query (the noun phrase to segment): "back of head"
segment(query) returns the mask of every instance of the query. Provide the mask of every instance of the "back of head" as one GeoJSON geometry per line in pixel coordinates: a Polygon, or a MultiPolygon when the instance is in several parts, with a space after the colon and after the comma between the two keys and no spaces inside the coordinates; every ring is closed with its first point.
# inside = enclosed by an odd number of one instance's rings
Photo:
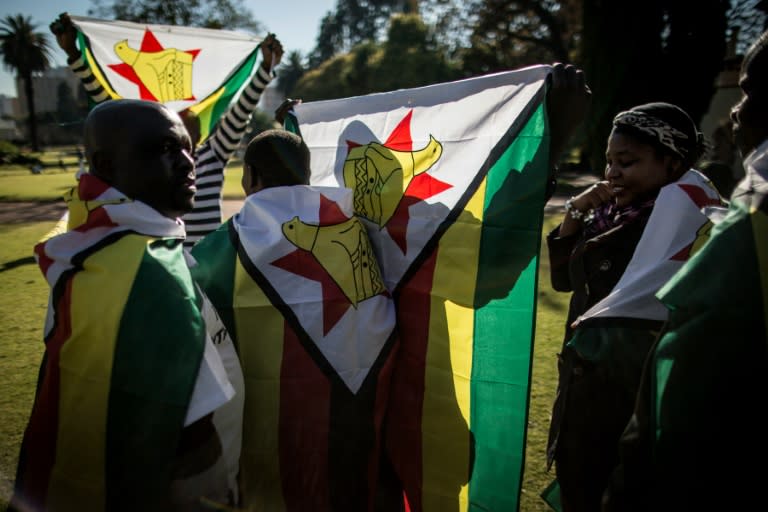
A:
{"type": "Polygon", "coordinates": [[[244,162],[249,168],[252,175],[253,183],[260,182],[262,188],[308,184],[310,175],[310,153],[302,138],[295,134],[282,129],[271,129],[262,132],[253,138],[248,145],[244,157],[244,162]]]}
{"type": "Polygon", "coordinates": [[[619,113],[614,119],[613,124],[615,132],[627,134],[655,147],[660,151],[669,153],[681,159],[686,169],[692,167],[701,156],[704,149],[703,138],[692,119],[684,110],[673,104],[662,102],[654,102],[633,107],[626,111],[619,113]]]}

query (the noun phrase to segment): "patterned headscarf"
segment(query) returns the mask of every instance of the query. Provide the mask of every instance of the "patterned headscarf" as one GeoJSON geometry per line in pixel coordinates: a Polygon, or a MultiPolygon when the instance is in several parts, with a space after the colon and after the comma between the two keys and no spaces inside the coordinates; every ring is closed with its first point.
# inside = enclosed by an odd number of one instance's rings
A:
{"type": "Polygon", "coordinates": [[[646,135],[681,158],[691,166],[698,158],[703,148],[703,138],[688,114],[678,107],[672,104],[659,102],[641,105],[620,113],[613,120],[613,127],[626,127],[646,135]]]}

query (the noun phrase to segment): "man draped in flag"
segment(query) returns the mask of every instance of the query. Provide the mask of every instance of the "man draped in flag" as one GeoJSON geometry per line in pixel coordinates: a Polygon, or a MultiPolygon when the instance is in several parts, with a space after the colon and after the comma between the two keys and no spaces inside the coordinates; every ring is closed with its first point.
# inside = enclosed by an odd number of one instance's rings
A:
{"type": "Polygon", "coordinates": [[[558,63],[432,86],[340,100],[297,104],[290,122],[297,124],[312,153],[312,185],[353,188],[353,208],[367,229],[382,270],[384,282],[395,298],[399,337],[384,431],[387,460],[383,466],[386,486],[379,502],[382,510],[517,510],[521,488],[533,334],[535,286],[543,207],[550,191],[551,156],[557,157],[585,113],[590,94],[581,71],[558,63]],[[548,84],[559,93],[547,96],[548,84]]]}
{"type": "Polygon", "coordinates": [[[622,460],[606,498],[605,511],[758,510],[766,505],[762,491],[767,477],[763,463],[768,456],[765,427],[760,415],[768,393],[768,141],[768,32],[764,32],[745,55],[738,80],[743,96],[731,113],[735,141],[744,157],[745,177],[732,193],[728,214],[716,220],[710,239],[660,291],[657,298],[669,309],[669,319],[646,363],[635,412],[622,438],[622,460]]]}
{"type": "Polygon", "coordinates": [[[75,24],[65,12],[51,26],[60,47],[67,53],[69,66],[80,79],[93,102],[98,103],[120,97],[115,82],[130,80],[139,86],[121,93],[125,97],[133,97],[168,103],[183,112],[182,117],[195,145],[202,142],[194,151],[197,189],[194,209],[183,217],[187,235],[184,245],[190,247],[203,236],[221,225],[221,197],[225,166],[240,142],[263,91],[274,76],[274,67],[280,63],[283,51],[280,41],[271,34],[260,43],[262,62],[249,81],[256,59],[256,50],[244,56],[243,62],[234,62],[237,67],[230,76],[216,77],[215,88],[204,98],[192,97],[190,91],[194,80],[213,71],[202,69],[194,73],[194,61],[202,59],[201,54],[209,53],[211,59],[220,59],[232,51],[232,42],[225,39],[222,47],[207,42],[214,38],[211,30],[97,21],[75,17],[75,24]],[[186,53],[168,49],[175,29],[191,32],[198,46],[186,53]],[[181,92],[176,96],[162,93],[169,85],[157,77],[165,76],[158,70],[166,70],[178,79],[181,92]],[[143,36],[138,49],[131,47],[129,42],[118,40],[126,30],[135,37],[143,36]],[[186,56],[185,64],[174,64],[176,54],[186,56]],[[96,44],[108,47],[108,51],[98,54],[94,48],[96,44]],[[234,105],[229,106],[234,94],[244,86],[234,105]],[[121,63],[106,65],[109,57],[121,63]],[[108,79],[107,68],[118,75],[108,79]]]}
{"type": "Polygon", "coordinates": [[[228,501],[227,475],[218,437],[212,422],[212,413],[234,395],[220,358],[206,332],[200,292],[193,283],[182,249],[185,228],[178,217],[191,209],[195,191],[191,141],[179,115],[159,103],[134,100],[117,100],[95,107],[85,123],[86,152],[91,171],[82,175],[69,207],[79,211],[71,218],[81,220],[73,229],[35,246],[35,255],[51,289],[44,333],[46,346],[33,408],[22,445],[12,505],[17,510],[51,511],[70,510],[197,510],[202,497],[224,503],[228,501]]]}
{"type": "Polygon", "coordinates": [[[598,511],[602,495],[618,457],[617,442],[631,413],[644,359],[668,313],[654,294],[707,238],[711,224],[700,209],[721,203],[718,192],[702,174],[692,169],[703,148],[700,135],[693,121],[682,109],[667,103],[652,103],[636,106],[615,116],[607,145],[605,179],[567,202],[563,222],[548,235],[552,284],[556,290],[572,292],[562,352],[558,360],[559,380],[550,429],[548,463],[555,461],[563,511],[598,511]]]}
{"type": "Polygon", "coordinates": [[[388,395],[395,330],[395,312],[365,228],[352,211],[352,191],[341,187],[309,187],[309,151],[299,136],[283,130],[267,130],[253,139],[245,152],[242,184],[247,197],[241,211],[191,250],[198,264],[192,267],[193,275],[218,309],[237,346],[245,380],[245,406],[240,481],[244,507],[250,510],[345,510],[352,511],[373,510],[382,437],[381,428],[388,395]]]}

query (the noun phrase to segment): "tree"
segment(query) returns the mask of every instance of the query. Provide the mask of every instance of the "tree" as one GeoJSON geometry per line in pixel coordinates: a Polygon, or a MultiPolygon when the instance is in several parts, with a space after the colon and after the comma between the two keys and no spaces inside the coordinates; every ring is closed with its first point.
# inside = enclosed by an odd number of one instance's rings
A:
{"type": "Polygon", "coordinates": [[[308,71],[296,85],[295,95],[307,101],[339,98],[427,85],[459,78],[459,70],[444,58],[444,52],[435,42],[429,27],[416,14],[392,16],[387,39],[384,43],[365,42],[353,47],[349,53],[335,56],[321,64],[318,68],[308,71]]]}
{"type": "Polygon", "coordinates": [[[597,173],[601,173],[604,166],[604,149],[613,116],[620,111],[637,104],[655,101],[667,101],[679,105],[698,123],[706,110],[714,90],[714,81],[722,66],[726,50],[727,0],[647,0],[628,17],[626,4],[596,0],[583,0],[582,63],[589,84],[593,92],[592,110],[585,134],[585,143],[590,165],[597,173]]]}
{"type": "Polygon", "coordinates": [[[294,51],[288,54],[287,62],[283,61],[278,74],[277,89],[286,97],[290,96],[298,82],[306,71],[302,61],[301,52],[294,51]]]}
{"type": "Polygon", "coordinates": [[[93,6],[89,11],[89,15],[143,23],[154,23],[185,26],[197,26],[218,29],[247,29],[256,33],[263,31],[263,27],[254,17],[251,11],[243,5],[243,0],[113,0],[110,4],[109,0],[92,0],[93,6]]]}
{"type": "Polygon", "coordinates": [[[341,52],[348,51],[353,47],[368,41],[375,42],[381,39],[393,14],[419,14],[419,2],[415,0],[337,0],[335,11],[328,12],[322,21],[315,49],[311,52],[309,60],[310,68],[314,68],[341,52]]]}
{"type": "Polygon", "coordinates": [[[497,0],[472,1],[470,8],[474,14],[469,44],[460,54],[465,74],[476,75],[517,68],[538,63],[573,62],[577,48],[577,35],[581,28],[579,2],[558,2],[550,0],[525,0],[519,1],[497,0]]]}
{"type": "Polygon", "coordinates": [[[36,27],[29,18],[19,14],[15,16],[7,15],[0,23],[0,53],[2,53],[3,63],[7,69],[16,71],[17,77],[22,80],[27,103],[29,136],[33,151],[39,151],[33,84],[33,74],[47,69],[50,61],[50,48],[46,35],[35,31],[36,27]]]}

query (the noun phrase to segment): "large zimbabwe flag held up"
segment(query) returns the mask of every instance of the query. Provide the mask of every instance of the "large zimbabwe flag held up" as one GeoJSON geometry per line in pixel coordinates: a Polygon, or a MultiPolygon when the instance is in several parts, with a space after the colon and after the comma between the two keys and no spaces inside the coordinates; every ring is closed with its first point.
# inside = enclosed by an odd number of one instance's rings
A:
{"type": "Polygon", "coordinates": [[[388,393],[395,333],[395,309],[384,284],[363,223],[352,214],[352,192],[347,188],[295,186],[269,188],[247,197],[241,212],[193,247],[192,253],[198,263],[191,270],[218,311],[236,345],[245,381],[243,435],[239,480],[244,509],[279,511],[372,510],[382,443],[381,429],[388,393]]]}
{"type": "Polygon", "coordinates": [[[521,488],[533,342],[538,258],[548,168],[548,126],[544,103],[548,66],[540,66],[434,86],[296,106],[296,119],[312,154],[312,184],[353,188],[355,213],[365,222],[382,268],[385,283],[396,299],[399,339],[385,430],[386,450],[410,510],[517,510],[521,488]]]}
{"type": "Polygon", "coordinates": [[[190,417],[192,398],[206,343],[205,327],[198,308],[200,297],[192,282],[182,251],[183,225],[162,216],[145,204],[131,201],[90,174],[84,174],[69,202],[79,220],[71,230],[35,246],[35,256],[51,288],[49,308],[44,331],[46,347],[32,413],[24,436],[12,504],[19,510],[163,510],[171,480],[171,465],[183,426],[201,417],[190,417]]]}
{"type": "Polygon", "coordinates": [[[111,99],[126,98],[158,101],[177,111],[188,108],[197,114],[200,121],[201,140],[205,140],[236,95],[256,70],[261,38],[239,32],[192,27],[144,24],[122,21],[110,21],[72,16],[78,31],[78,44],[87,65],[111,99]]]}

